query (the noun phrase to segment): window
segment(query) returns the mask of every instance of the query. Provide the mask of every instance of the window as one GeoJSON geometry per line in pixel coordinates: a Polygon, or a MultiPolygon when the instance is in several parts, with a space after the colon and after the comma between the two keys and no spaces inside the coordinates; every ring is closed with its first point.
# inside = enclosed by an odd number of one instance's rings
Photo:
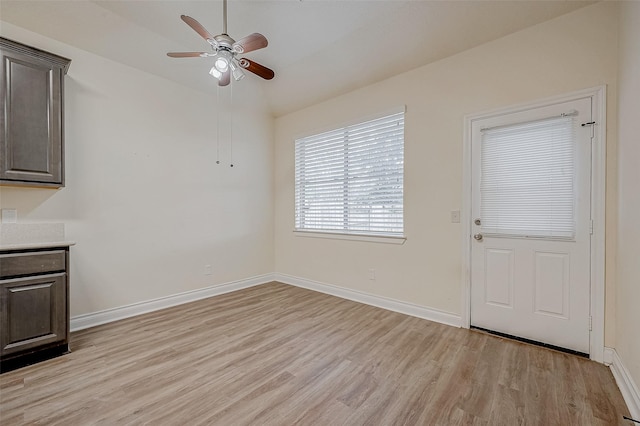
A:
{"type": "Polygon", "coordinates": [[[403,236],[403,177],[404,155],[404,107],[401,112],[346,127],[295,140],[295,229],[299,231],[309,231],[382,236],[403,236]]]}
{"type": "Polygon", "coordinates": [[[488,234],[548,238],[573,238],[575,233],[574,200],[576,124],[571,117],[558,117],[482,130],[481,167],[482,173],[480,186],[482,227],[483,232],[488,234]]]}

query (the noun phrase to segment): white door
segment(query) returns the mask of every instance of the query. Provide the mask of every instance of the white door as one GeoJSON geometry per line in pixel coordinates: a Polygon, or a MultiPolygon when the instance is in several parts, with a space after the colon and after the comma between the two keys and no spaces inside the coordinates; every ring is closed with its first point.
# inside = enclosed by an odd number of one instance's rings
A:
{"type": "Polygon", "coordinates": [[[471,326],[490,330],[588,354],[590,333],[590,245],[592,226],[590,210],[591,178],[592,100],[588,98],[481,119],[472,123],[471,153],[472,158],[471,291],[471,326]]]}

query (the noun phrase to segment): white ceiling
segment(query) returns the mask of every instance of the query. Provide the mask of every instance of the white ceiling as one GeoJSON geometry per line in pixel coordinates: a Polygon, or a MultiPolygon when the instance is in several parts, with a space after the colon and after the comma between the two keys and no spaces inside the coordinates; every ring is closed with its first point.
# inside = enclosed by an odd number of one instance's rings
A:
{"type": "MultiPolygon", "coordinates": [[[[543,0],[492,1],[364,0],[350,1],[342,0],[228,0],[228,32],[235,40],[253,32],[263,33],[269,40],[268,48],[246,54],[249,58],[275,70],[276,76],[272,81],[259,81],[274,116],[278,116],[446,57],[593,3],[589,1],[543,0]]],[[[2,20],[105,57],[201,90],[212,90],[209,59],[197,58],[177,59],[166,57],[168,51],[206,51],[209,45],[180,19],[181,14],[192,16],[214,34],[222,33],[222,0],[194,1],[130,0],[126,1],[52,0],[0,0],[0,16],[2,20]]],[[[246,77],[261,80],[253,75],[246,77]]]]}

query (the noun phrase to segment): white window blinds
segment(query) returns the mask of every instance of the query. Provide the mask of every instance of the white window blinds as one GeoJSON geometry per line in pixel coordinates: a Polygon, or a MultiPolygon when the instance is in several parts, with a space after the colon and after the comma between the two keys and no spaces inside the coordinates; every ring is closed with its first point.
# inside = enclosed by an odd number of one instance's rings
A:
{"type": "Polygon", "coordinates": [[[354,234],[403,236],[403,176],[404,154],[404,111],[380,118],[296,140],[295,145],[295,229],[303,231],[321,231],[354,234]]]}
{"type": "Polygon", "coordinates": [[[481,165],[481,179],[480,183],[482,230],[486,234],[550,238],[573,238],[575,234],[574,205],[575,157],[575,125],[571,117],[559,117],[482,130],[481,165]]]}

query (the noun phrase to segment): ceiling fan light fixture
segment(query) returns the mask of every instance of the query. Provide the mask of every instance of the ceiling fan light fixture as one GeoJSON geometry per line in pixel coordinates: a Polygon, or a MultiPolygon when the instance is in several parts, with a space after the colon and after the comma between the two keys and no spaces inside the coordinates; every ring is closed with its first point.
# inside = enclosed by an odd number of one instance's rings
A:
{"type": "Polygon", "coordinates": [[[214,66],[210,69],[209,74],[218,79],[219,81],[222,75],[222,73],[221,72],[217,70],[215,66],[214,66]]]}
{"type": "Polygon", "coordinates": [[[222,50],[217,53],[214,66],[219,72],[223,73],[227,71],[230,65],[233,56],[228,50],[222,50]]]}
{"type": "Polygon", "coordinates": [[[244,78],[245,74],[242,69],[237,66],[232,62],[231,61],[230,65],[232,72],[232,73],[234,80],[238,81],[244,78]]]}
{"type": "Polygon", "coordinates": [[[214,67],[220,72],[226,72],[228,68],[228,61],[224,58],[223,58],[219,57],[221,58],[217,58],[214,64],[214,67]]]}

